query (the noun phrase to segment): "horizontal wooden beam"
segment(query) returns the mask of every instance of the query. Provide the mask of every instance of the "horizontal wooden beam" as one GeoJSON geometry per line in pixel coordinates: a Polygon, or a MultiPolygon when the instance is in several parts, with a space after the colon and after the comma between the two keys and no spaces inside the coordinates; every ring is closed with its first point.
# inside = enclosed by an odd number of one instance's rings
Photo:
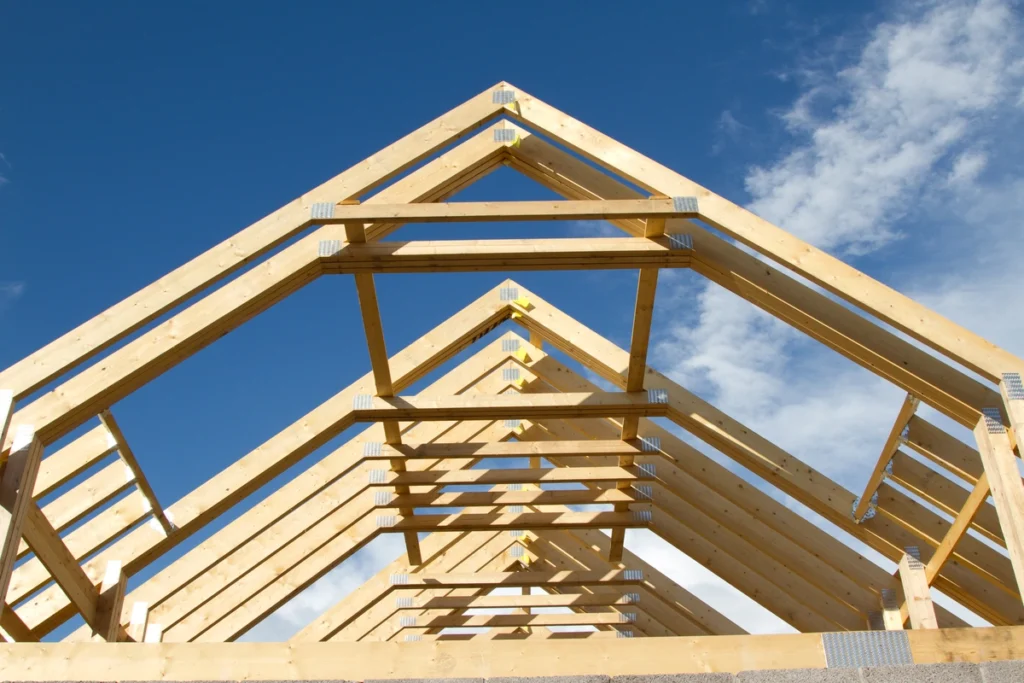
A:
{"type": "Polygon", "coordinates": [[[638,594],[617,595],[601,593],[571,593],[567,594],[458,596],[432,596],[412,598],[396,598],[397,610],[451,610],[458,609],[549,608],[563,607],[567,608],[605,606],[620,606],[633,605],[637,603],[638,594]]]}
{"type": "Polygon", "coordinates": [[[364,458],[371,460],[389,460],[401,457],[415,459],[476,458],[510,458],[576,456],[636,456],[644,453],[643,443],[638,439],[631,442],[616,440],[589,440],[530,442],[525,441],[450,443],[424,443],[410,442],[395,446],[382,443],[379,448],[364,448],[364,458]]]}
{"type": "Polygon", "coordinates": [[[534,505],[587,505],[629,503],[639,499],[632,490],[604,489],[606,490],[551,490],[476,492],[462,492],[394,495],[389,499],[385,496],[374,499],[376,506],[382,508],[423,508],[436,507],[451,508],[485,506],[534,505]]]}
{"type": "Polygon", "coordinates": [[[545,529],[630,528],[648,527],[651,520],[650,511],[628,512],[529,512],[510,514],[488,514],[462,513],[447,515],[414,515],[410,516],[388,515],[377,517],[378,527],[387,532],[474,531],[527,529],[537,531],[545,529]]]}
{"type": "Polygon", "coordinates": [[[612,612],[590,613],[577,613],[529,614],[488,614],[454,615],[430,617],[402,617],[400,624],[400,629],[424,629],[435,628],[533,626],[551,626],[624,625],[632,623],[635,619],[635,613],[627,612],[612,612]]]}
{"type": "Polygon", "coordinates": [[[610,571],[560,571],[550,572],[528,571],[480,573],[456,573],[435,574],[427,572],[395,574],[391,575],[391,585],[396,589],[453,588],[490,588],[505,587],[586,586],[603,585],[612,586],[641,584],[643,579],[641,570],[612,570],[610,571]]]}
{"type": "Polygon", "coordinates": [[[365,393],[354,398],[352,417],[357,422],[393,420],[431,421],[442,420],[544,419],[559,418],[625,416],[664,417],[667,413],[667,404],[662,401],[666,395],[658,392],[594,392],[590,393],[554,393],[523,395],[507,394],[491,396],[454,396],[423,398],[409,396],[377,397],[365,393]]]}
{"type": "MultiPolygon", "coordinates": [[[[823,669],[827,666],[821,633],[580,640],[542,640],[496,639],[443,642],[213,643],[161,643],[142,648],[133,643],[35,643],[0,647],[0,669],[9,681],[162,680],[166,681],[313,680],[338,680],[529,677],[546,676],[676,674],[800,668],[823,669]]],[[[956,661],[977,662],[1024,659],[1024,626],[907,631],[911,657],[916,664],[956,661]]]]}
{"type": "Polygon", "coordinates": [[[630,269],[686,268],[690,266],[692,249],[682,236],[651,238],[588,238],[385,242],[363,243],[322,242],[319,251],[325,274],[336,274],[565,270],[630,269]]]}
{"type": "MultiPolygon", "coordinates": [[[[678,202],[668,199],[518,201],[386,204],[332,205],[322,216],[317,216],[314,222],[321,224],[368,223],[384,221],[407,223],[433,223],[515,221],[584,220],[635,218],[696,218],[695,202],[678,202]]],[[[321,207],[313,206],[310,211],[321,212],[321,207]]]]}
{"type": "Polygon", "coordinates": [[[424,486],[517,484],[570,483],[650,479],[652,475],[637,466],[625,467],[561,467],[537,469],[481,469],[435,470],[396,472],[381,470],[371,470],[368,476],[370,486],[424,486]]]}

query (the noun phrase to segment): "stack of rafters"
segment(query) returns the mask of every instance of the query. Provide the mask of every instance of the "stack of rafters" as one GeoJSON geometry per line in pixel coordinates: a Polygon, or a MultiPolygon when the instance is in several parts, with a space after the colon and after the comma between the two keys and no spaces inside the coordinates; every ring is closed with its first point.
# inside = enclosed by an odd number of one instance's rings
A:
{"type": "Polygon", "coordinates": [[[5,640],[38,641],[79,613],[86,623],[67,639],[183,643],[130,652],[108,644],[0,646],[0,666],[11,679],[102,679],[115,661],[120,679],[172,677],[339,677],[321,661],[348,661],[344,679],[478,674],[485,659],[491,672],[648,673],[1008,658],[1023,652],[1024,496],[1016,434],[1024,430],[1024,362],[681,176],[503,82],[274,213],[0,374],[3,470],[0,474],[0,629],[5,640]],[[116,402],[219,337],[324,273],[354,276],[372,371],[174,504],[161,507],[110,411],[116,402]],[[655,292],[660,268],[690,268],[904,389],[909,395],[860,497],[646,365],[655,292]],[[505,280],[407,348],[389,357],[375,292],[377,274],[635,268],[639,274],[630,348],[622,350],[512,280],[505,280]],[[184,643],[233,641],[383,532],[403,534],[407,554],[334,605],[287,644],[209,648],[184,643]],[[624,547],[627,528],[648,528],[806,635],[753,636],[624,547]],[[625,231],[622,238],[381,242],[406,222],[605,219],[625,231]],[[369,427],[126,594],[126,580],[356,422],[369,427]],[[892,574],[653,422],[652,417],[673,422],[899,566],[892,574]],[[445,200],[503,163],[565,197],[565,201],[449,203],[445,200]],[[400,392],[508,320],[529,333],[505,332],[413,397],[400,392]],[[252,260],[300,234],[301,238],[143,334],[139,329],[252,260]],[[977,450],[914,414],[922,403],[975,432],[977,450]],[[974,629],[930,600],[933,587],[1003,629],[974,629]],[[544,351],[558,348],[617,388],[604,392],[544,351]],[[670,659],[643,645],[643,636],[676,637],[670,659]],[[98,416],[101,424],[58,450],[49,446],[98,416]],[[531,644],[534,664],[511,663],[522,639],[553,642],[531,644]],[[459,144],[392,183],[387,182],[463,136],[459,144]],[[530,467],[480,469],[495,459],[519,459],[530,467]],[[398,660],[364,641],[396,641],[398,660]],[[90,358],[133,334],[135,338],[90,366],[90,358]],[[615,173],[649,193],[644,197],[596,167],[615,173]],[[57,381],[52,391],[24,400],[57,381]]]}

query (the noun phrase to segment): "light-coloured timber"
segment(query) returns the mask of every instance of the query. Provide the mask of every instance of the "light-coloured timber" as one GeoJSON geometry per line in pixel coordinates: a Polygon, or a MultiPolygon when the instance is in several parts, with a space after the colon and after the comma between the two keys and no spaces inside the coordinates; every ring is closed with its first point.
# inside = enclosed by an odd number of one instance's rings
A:
{"type": "Polygon", "coordinates": [[[567,468],[561,467],[537,469],[464,469],[441,471],[435,470],[403,473],[387,472],[380,474],[371,473],[369,486],[438,486],[484,484],[488,485],[501,484],[518,484],[570,483],[603,481],[616,482],[621,480],[636,481],[651,478],[647,473],[636,467],[627,467],[609,466],[605,467],[589,467],[567,468]]]}
{"type": "Polygon", "coordinates": [[[908,394],[902,405],[892,428],[883,446],[882,451],[869,477],[864,490],[853,510],[853,516],[855,520],[862,520],[871,502],[872,497],[885,475],[887,467],[898,447],[900,442],[900,437],[911,417],[917,409],[920,400],[914,396],[908,394]]]}
{"type": "MultiPolygon", "coordinates": [[[[501,640],[406,643],[303,643],[161,644],[139,651],[134,644],[56,643],[14,645],[0,649],[0,667],[10,679],[22,681],[168,680],[172,681],[304,680],[332,680],[342,676],[354,680],[519,676],[676,674],[800,668],[825,669],[826,663],[821,634],[757,635],[597,640],[553,640],[533,641],[501,640]]],[[[980,662],[1024,658],[1024,627],[1003,627],[908,631],[911,656],[919,664],[953,661],[980,662]]]]}
{"type": "MultiPolygon", "coordinates": [[[[649,518],[627,512],[524,512],[501,514],[480,514],[462,513],[447,515],[429,515],[419,514],[410,516],[378,517],[377,522],[383,531],[404,532],[411,531],[420,532],[441,530],[482,531],[493,529],[530,529],[540,531],[550,529],[602,528],[642,528],[648,526],[649,518]]],[[[411,559],[411,564],[419,564],[411,559]]]]}
{"type": "Polygon", "coordinates": [[[106,427],[100,424],[60,449],[45,456],[39,468],[34,495],[37,499],[50,493],[116,451],[117,443],[110,434],[106,427]]]}
{"type": "Polygon", "coordinates": [[[1013,451],[1008,431],[1002,423],[998,409],[994,409],[981,419],[975,428],[974,433],[1000,523],[1018,589],[1024,592],[1024,490],[1017,458],[1013,451]]]}
{"type": "Polygon", "coordinates": [[[635,415],[650,417],[666,416],[667,407],[658,396],[644,392],[593,392],[577,394],[556,393],[535,395],[528,397],[512,394],[481,397],[462,397],[458,396],[429,398],[399,396],[388,398],[370,396],[356,397],[351,414],[353,421],[414,420],[486,420],[511,418],[528,419],[585,417],[590,416],[635,415]]]}
{"type": "Polygon", "coordinates": [[[416,622],[409,621],[398,624],[401,629],[410,630],[458,627],[472,628],[476,627],[571,626],[625,625],[634,622],[636,616],[634,612],[610,612],[592,613],[523,614],[482,614],[443,616],[418,618],[412,617],[416,622]]]}
{"type": "Polygon", "coordinates": [[[987,475],[983,473],[976,484],[943,540],[925,566],[926,579],[929,585],[940,570],[954,548],[964,535],[988,497],[990,492],[987,475]]]}
{"type": "Polygon", "coordinates": [[[403,601],[396,604],[397,610],[441,610],[476,609],[582,607],[602,607],[635,605],[636,601],[628,594],[617,597],[610,594],[570,593],[564,594],[489,595],[470,597],[444,596],[431,596],[403,601]]]}
{"type": "Polygon", "coordinates": [[[425,573],[396,574],[391,577],[391,583],[397,589],[401,590],[431,588],[482,588],[540,586],[581,586],[604,585],[611,586],[636,585],[642,581],[642,573],[638,570],[611,570],[609,571],[572,571],[538,572],[531,571],[466,574],[456,573],[437,574],[425,573]]]}
{"type": "Polygon", "coordinates": [[[903,588],[906,601],[906,610],[913,629],[939,629],[929,589],[929,585],[924,566],[916,556],[916,548],[913,555],[909,548],[900,561],[898,570],[903,588]]]}
{"type": "Polygon", "coordinates": [[[94,628],[94,635],[99,638],[108,642],[116,642],[120,639],[121,627],[119,619],[125,594],[127,582],[127,577],[122,568],[121,563],[112,560],[108,565],[102,582],[99,587],[99,594],[96,607],[96,624],[94,628]]]}
{"type": "Polygon", "coordinates": [[[548,457],[564,455],[587,456],[636,456],[643,452],[639,441],[628,442],[617,440],[578,440],[571,441],[531,442],[513,441],[499,442],[445,443],[441,442],[427,443],[406,442],[397,446],[383,444],[379,452],[373,452],[364,456],[368,460],[389,460],[398,457],[414,459],[463,458],[505,458],[548,457]]]}
{"type": "Polygon", "coordinates": [[[166,534],[170,534],[173,530],[173,524],[168,520],[160,503],[147,478],[143,472],[119,425],[109,410],[100,411],[99,419],[117,444],[117,449],[121,458],[130,469],[133,474],[134,483],[151,507],[153,515],[166,534]]]}
{"type": "Polygon", "coordinates": [[[475,492],[456,492],[433,494],[401,494],[386,500],[381,499],[375,500],[375,505],[380,508],[427,508],[431,507],[454,508],[474,506],[547,505],[602,505],[634,502],[638,500],[636,493],[628,489],[606,489],[604,490],[554,490],[475,492]]]}
{"type": "Polygon", "coordinates": [[[325,274],[341,274],[510,271],[562,270],[686,268],[690,266],[692,250],[683,243],[667,237],[644,239],[626,238],[567,238],[551,239],[428,241],[404,242],[392,241],[361,244],[344,244],[334,249],[335,245],[326,243],[321,262],[325,274]]]}
{"type": "MultiPolygon", "coordinates": [[[[7,596],[9,586],[28,509],[35,506],[32,500],[32,493],[44,449],[30,426],[16,426],[11,454],[0,472],[0,554],[0,596],[7,596]]],[[[5,614],[11,613],[11,608],[5,604],[5,600],[0,599],[0,610],[5,614]]],[[[4,422],[3,429],[7,429],[6,418],[0,414],[0,421],[4,422]]],[[[3,623],[5,630],[9,622],[4,619],[3,623]]],[[[9,414],[9,406],[4,410],[9,414]]]]}
{"type": "Polygon", "coordinates": [[[363,223],[390,221],[402,223],[440,223],[518,221],[589,220],[625,218],[683,218],[696,217],[696,211],[678,209],[672,198],[654,199],[594,201],[528,201],[431,203],[382,205],[378,204],[336,205],[329,212],[334,215],[316,219],[320,224],[363,223]]]}

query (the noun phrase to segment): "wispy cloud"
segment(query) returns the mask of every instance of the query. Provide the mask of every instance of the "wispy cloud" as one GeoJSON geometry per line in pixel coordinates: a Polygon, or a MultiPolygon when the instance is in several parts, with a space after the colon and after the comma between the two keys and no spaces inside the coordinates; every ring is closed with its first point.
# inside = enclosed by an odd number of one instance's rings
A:
{"type": "MultiPolygon", "coordinates": [[[[1021,87],[1024,83],[1024,41],[1020,17],[1004,0],[907,3],[899,15],[875,27],[853,59],[836,70],[800,73],[804,91],[782,115],[792,136],[792,147],[775,162],[750,169],[746,179],[750,209],[821,248],[827,249],[1018,354],[1024,354],[1024,324],[1013,279],[1006,277],[1019,255],[1019,216],[1024,207],[1024,177],[1015,161],[1024,142],[1019,132],[1021,87]]],[[[678,380],[851,489],[861,488],[901,402],[903,393],[713,284],[680,292],[679,280],[665,279],[656,321],[672,321],[656,327],[655,363],[678,380]]]]}
{"type": "Polygon", "coordinates": [[[623,237],[622,231],[606,221],[594,220],[584,220],[582,221],[571,221],[568,228],[571,235],[577,237],[623,237]]]}
{"type": "Polygon", "coordinates": [[[24,294],[26,287],[26,283],[21,281],[0,281],[0,312],[2,312],[14,304],[24,294]]]}

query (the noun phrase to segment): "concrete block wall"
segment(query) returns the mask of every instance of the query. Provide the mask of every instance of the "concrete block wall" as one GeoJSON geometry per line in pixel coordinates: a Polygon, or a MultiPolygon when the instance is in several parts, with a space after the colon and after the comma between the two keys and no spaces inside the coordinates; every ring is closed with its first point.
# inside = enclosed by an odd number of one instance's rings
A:
{"type": "Polygon", "coordinates": [[[727,673],[711,673],[640,676],[595,676],[591,675],[531,678],[525,677],[511,677],[448,679],[412,679],[405,681],[366,681],[362,683],[1024,683],[1024,660],[1016,660],[973,664],[967,663],[933,664],[881,667],[746,671],[735,675],[727,673]]]}

